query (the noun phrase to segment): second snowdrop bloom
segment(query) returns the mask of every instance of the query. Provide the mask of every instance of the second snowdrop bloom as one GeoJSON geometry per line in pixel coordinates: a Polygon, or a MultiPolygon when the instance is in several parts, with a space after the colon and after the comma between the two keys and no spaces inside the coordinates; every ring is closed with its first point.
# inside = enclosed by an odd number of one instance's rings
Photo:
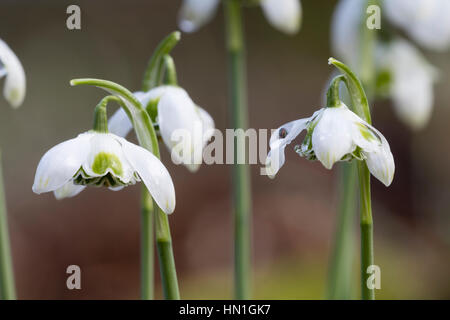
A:
{"type": "MultiPolygon", "coordinates": [[[[195,104],[184,89],[176,86],[167,85],[154,88],[147,92],[135,92],[134,94],[144,107],[152,108],[152,106],[156,106],[156,123],[159,128],[159,132],[165,144],[171,153],[173,161],[178,164],[182,162],[190,171],[196,171],[199,167],[202,161],[203,149],[212,136],[214,131],[214,122],[211,116],[203,109],[195,105],[195,104]]],[[[123,110],[119,109],[109,121],[109,130],[112,132],[122,136],[126,136],[132,127],[131,123],[123,110]]]]}
{"type": "Polygon", "coordinates": [[[38,165],[32,190],[37,194],[54,191],[57,198],[61,198],[75,195],[82,191],[85,186],[104,186],[115,191],[142,180],[152,196],[163,211],[168,214],[173,212],[175,207],[175,194],[173,182],[167,170],[157,157],[147,150],[131,143],[120,137],[110,133],[90,131],[82,134],[75,138],[61,143],[52,148],[43,156],[38,165]]]}
{"type": "MultiPolygon", "coordinates": [[[[279,30],[288,34],[295,34],[300,28],[302,12],[301,4],[300,0],[261,0],[260,3],[264,14],[271,25],[279,30]]],[[[184,32],[194,32],[207,23],[213,18],[221,1],[219,0],[184,0],[181,7],[179,15],[179,27],[184,32]]]]}
{"type": "Polygon", "coordinates": [[[0,78],[6,77],[3,91],[6,99],[12,107],[16,108],[20,106],[23,102],[25,96],[26,88],[26,83],[24,70],[18,58],[6,43],[0,39],[0,78]]]}
{"type": "Polygon", "coordinates": [[[349,161],[353,159],[365,161],[371,173],[386,186],[390,185],[393,179],[395,168],[394,160],[387,141],[381,133],[372,126],[360,118],[341,102],[338,106],[319,109],[312,117],[291,122],[277,129],[272,135],[270,142],[271,150],[267,158],[266,165],[267,174],[274,176],[284,163],[284,148],[296,138],[305,129],[306,135],[302,144],[295,147],[296,153],[310,160],[319,160],[327,169],[331,169],[336,161],[349,161]]]}
{"type": "Polygon", "coordinates": [[[417,49],[406,41],[397,39],[382,47],[377,58],[380,69],[389,74],[388,93],[392,100],[397,114],[402,121],[413,129],[418,130],[423,128],[428,122],[432,112],[434,99],[433,86],[438,76],[437,70],[425,60],[417,49]]]}

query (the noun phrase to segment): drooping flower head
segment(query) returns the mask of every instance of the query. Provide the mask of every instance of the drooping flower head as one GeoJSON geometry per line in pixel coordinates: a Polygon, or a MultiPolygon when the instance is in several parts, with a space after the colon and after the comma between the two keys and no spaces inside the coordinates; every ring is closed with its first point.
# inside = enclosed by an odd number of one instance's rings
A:
{"type": "Polygon", "coordinates": [[[36,171],[35,179],[32,189],[37,194],[53,191],[58,199],[66,197],[74,196],[80,192],[87,186],[107,187],[112,190],[117,191],[126,186],[132,185],[139,181],[143,182],[158,205],[165,213],[173,213],[175,206],[175,193],[173,183],[169,173],[160,160],[149,151],[139,146],[135,145],[116,135],[108,132],[106,122],[106,107],[105,110],[97,110],[96,125],[94,130],[84,133],[73,139],[61,143],[47,151],[40,161],[36,171]]]}
{"type": "Polygon", "coordinates": [[[370,172],[385,185],[389,186],[393,179],[395,168],[394,160],[387,140],[380,132],[353,112],[339,99],[339,84],[343,76],[338,76],[333,80],[328,93],[327,107],[318,110],[310,117],[289,122],[273,132],[270,141],[270,151],[266,160],[266,173],[273,177],[285,162],[284,149],[305,129],[306,135],[302,143],[295,147],[295,151],[301,156],[311,160],[319,160],[327,169],[331,169],[337,161],[350,161],[354,159],[358,161],[365,161],[370,172]]]}
{"type": "MultiPolygon", "coordinates": [[[[134,94],[143,106],[147,106],[147,110],[151,113],[155,115],[155,123],[158,127],[162,139],[172,155],[173,160],[177,163],[183,163],[190,171],[197,171],[202,161],[202,156],[203,148],[213,135],[214,125],[214,121],[207,111],[195,105],[185,90],[177,86],[169,85],[165,85],[152,89],[147,92],[135,92],[134,94]],[[176,148],[179,142],[179,135],[186,134],[185,141],[189,145],[182,148],[176,148]]],[[[117,135],[125,137],[132,130],[132,125],[129,119],[123,110],[119,109],[109,120],[109,130],[117,135]]]]}
{"type": "MultiPolygon", "coordinates": [[[[272,26],[285,33],[290,34],[296,34],[300,28],[302,11],[300,0],[260,0],[260,4],[267,19],[272,26]]],[[[184,32],[194,32],[210,21],[214,16],[221,1],[219,0],[184,0],[179,13],[179,27],[184,32]]]]}
{"type": "Polygon", "coordinates": [[[25,97],[26,87],[25,73],[21,63],[17,57],[7,44],[2,40],[0,38],[0,78],[6,77],[3,92],[6,99],[12,107],[17,108],[22,104],[25,97]]]}

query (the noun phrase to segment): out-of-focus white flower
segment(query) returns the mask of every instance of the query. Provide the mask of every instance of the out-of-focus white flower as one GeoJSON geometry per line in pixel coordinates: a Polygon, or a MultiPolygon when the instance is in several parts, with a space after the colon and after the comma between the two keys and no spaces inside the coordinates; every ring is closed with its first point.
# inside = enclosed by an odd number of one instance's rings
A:
{"type": "Polygon", "coordinates": [[[318,159],[327,169],[331,169],[334,163],[338,161],[357,159],[362,161],[366,161],[369,171],[386,186],[390,185],[393,179],[395,168],[394,160],[388,142],[378,130],[360,118],[342,103],[338,107],[323,108],[314,113],[312,117],[291,122],[277,129],[272,135],[270,141],[270,150],[266,162],[266,173],[273,177],[284,163],[284,148],[306,128],[307,133],[302,145],[295,148],[297,153],[310,160],[318,159]]]}
{"type": "MultiPolygon", "coordinates": [[[[294,34],[299,30],[301,22],[302,12],[300,0],[261,0],[261,4],[264,13],[270,24],[279,30],[288,34],[294,34]]],[[[184,0],[181,7],[178,20],[180,29],[184,32],[195,32],[201,27],[209,22],[214,16],[220,3],[220,0],[184,0]]]]}
{"type": "Polygon", "coordinates": [[[197,31],[201,27],[209,22],[214,16],[219,4],[220,4],[220,0],[184,0],[181,7],[179,14],[179,26],[182,31],[188,33],[197,31]]]}
{"type": "Polygon", "coordinates": [[[426,48],[434,50],[444,50],[450,48],[450,1],[446,0],[389,0],[383,2],[383,7],[386,14],[390,21],[397,26],[402,29],[414,40],[426,48]]]}
{"type": "Polygon", "coordinates": [[[83,190],[84,186],[105,186],[115,191],[142,180],[160,208],[167,214],[173,213],[175,206],[175,192],[172,180],[167,170],[160,160],[147,150],[111,133],[102,133],[90,131],[80,135],[76,138],[61,143],[52,148],[42,157],[37,168],[34,183],[32,188],[35,193],[41,193],[54,191],[57,198],[74,196],[83,190]]]}
{"type": "Polygon", "coordinates": [[[384,46],[377,55],[378,64],[380,69],[385,70],[390,74],[390,78],[389,92],[394,104],[395,110],[400,119],[413,129],[417,130],[423,128],[428,122],[432,114],[434,96],[433,93],[433,84],[437,77],[437,70],[429,64],[416,48],[404,40],[397,39],[384,46]]]}
{"type": "Polygon", "coordinates": [[[367,0],[341,0],[338,3],[333,13],[331,25],[331,44],[333,53],[341,59],[353,69],[358,69],[359,56],[360,50],[360,32],[362,25],[362,19],[365,13],[364,6],[367,2],[367,0]]]}
{"type": "Polygon", "coordinates": [[[302,13],[301,2],[298,0],[261,0],[261,6],[263,10],[264,14],[271,25],[277,29],[287,34],[294,34],[298,32],[300,28],[301,23],[302,13]]]}
{"type": "Polygon", "coordinates": [[[6,76],[4,87],[4,95],[6,99],[12,107],[16,108],[20,106],[23,102],[25,96],[26,88],[26,83],[24,70],[18,58],[6,43],[0,39],[0,78],[6,76]]]}
{"type": "MultiPolygon", "coordinates": [[[[133,93],[145,108],[150,102],[157,103],[157,112],[158,110],[157,122],[162,139],[176,162],[184,164],[189,170],[194,171],[198,170],[202,160],[203,149],[212,136],[214,131],[214,122],[211,116],[203,109],[195,105],[185,90],[179,87],[166,85],[154,88],[147,92],[139,92],[133,93]],[[184,141],[190,144],[185,148],[175,148],[179,142],[177,136],[183,132],[190,136],[184,141]],[[189,154],[182,154],[188,149],[189,154]]],[[[108,122],[110,131],[121,136],[126,136],[132,128],[132,124],[123,110],[119,109],[111,118],[108,122]]]]}

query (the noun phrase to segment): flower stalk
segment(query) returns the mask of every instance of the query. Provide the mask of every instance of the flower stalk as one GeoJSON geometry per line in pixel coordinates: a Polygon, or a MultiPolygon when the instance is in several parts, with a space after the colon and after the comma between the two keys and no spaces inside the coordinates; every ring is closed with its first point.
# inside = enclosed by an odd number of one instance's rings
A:
{"type": "MultiPolygon", "coordinates": [[[[237,154],[246,154],[245,142],[241,142],[235,137],[234,145],[233,186],[234,212],[234,249],[235,261],[234,272],[235,294],[235,299],[249,299],[251,295],[251,199],[250,174],[248,165],[244,164],[237,164],[237,154]]],[[[226,32],[226,47],[229,63],[229,102],[233,128],[237,129],[241,128],[245,130],[248,126],[247,116],[248,112],[247,103],[246,80],[245,52],[243,34],[243,25],[241,7],[241,1],[237,0],[224,0],[226,32]]]]}
{"type": "MultiPolygon", "coordinates": [[[[361,295],[363,300],[371,300],[375,299],[375,293],[373,288],[371,289],[367,284],[367,268],[374,263],[373,240],[373,225],[371,203],[370,180],[370,173],[365,161],[358,161],[358,175],[360,195],[360,206],[361,254],[361,295]]],[[[328,64],[332,64],[342,72],[347,80],[346,83],[352,102],[353,111],[364,120],[371,125],[371,120],[370,111],[367,98],[361,83],[352,71],[344,64],[331,57],[328,64]]]]}
{"type": "Polygon", "coordinates": [[[6,201],[5,199],[3,181],[3,175],[1,161],[1,152],[0,155],[0,298],[6,300],[15,300],[16,298],[15,286],[13,268],[10,246],[7,217],[6,201]]]}
{"type": "MultiPolygon", "coordinates": [[[[123,102],[122,106],[133,124],[140,145],[154,154],[158,159],[160,158],[158,142],[156,133],[149,115],[141,104],[132,93],[125,88],[115,83],[109,81],[97,79],[75,79],[71,81],[71,85],[90,85],[99,87],[115,95],[123,102]]],[[[167,215],[162,211],[154,201],[153,205],[156,213],[156,220],[155,224],[156,232],[156,239],[160,264],[160,269],[164,291],[164,295],[166,299],[180,299],[176,271],[173,254],[169,223],[167,215]]],[[[144,278],[148,280],[152,276],[150,273],[154,268],[144,270],[146,275],[144,278]]],[[[150,223],[146,226],[148,233],[151,228],[150,223]]],[[[142,287],[149,285],[147,281],[142,287]]]]}

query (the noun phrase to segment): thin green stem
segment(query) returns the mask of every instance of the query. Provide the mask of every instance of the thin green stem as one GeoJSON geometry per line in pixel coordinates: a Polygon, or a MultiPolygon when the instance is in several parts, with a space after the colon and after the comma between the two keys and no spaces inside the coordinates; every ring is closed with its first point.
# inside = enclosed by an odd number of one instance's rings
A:
{"type": "Polygon", "coordinates": [[[165,69],[164,78],[164,84],[168,85],[177,86],[178,84],[176,70],[175,64],[173,58],[169,55],[165,55],[164,58],[164,71],[165,69]]]}
{"type": "MultiPolygon", "coordinates": [[[[238,155],[246,155],[245,140],[235,137],[234,146],[233,185],[234,211],[234,240],[235,262],[234,280],[235,284],[235,299],[249,299],[251,296],[251,198],[250,175],[249,166],[245,164],[237,164],[238,155]]],[[[248,110],[247,105],[246,80],[245,52],[243,36],[243,23],[241,9],[241,1],[237,0],[225,0],[224,4],[225,10],[226,38],[226,45],[229,63],[229,103],[233,129],[241,128],[245,130],[248,126],[247,121],[248,110]]]]}
{"type": "Polygon", "coordinates": [[[355,215],[357,202],[355,201],[357,189],[356,183],[357,173],[355,162],[349,163],[340,163],[339,204],[334,246],[330,264],[328,283],[327,299],[334,299],[338,300],[351,299],[352,289],[352,280],[353,252],[354,246],[353,244],[355,215]]]}
{"type": "Polygon", "coordinates": [[[153,199],[146,188],[142,186],[141,197],[141,300],[150,300],[154,298],[154,222],[154,208],[153,199]]]}
{"type": "Polygon", "coordinates": [[[147,91],[156,86],[161,82],[163,66],[162,60],[164,56],[170,53],[170,52],[180,40],[181,36],[180,32],[176,31],[170,34],[164,39],[160,42],[149,61],[148,65],[145,72],[142,84],[142,90],[147,91]]]}
{"type": "Polygon", "coordinates": [[[15,285],[11,253],[10,249],[10,245],[8,228],[7,215],[6,202],[4,193],[3,178],[1,158],[1,152],[0,154],[0,298],[7,300],[15,300],[16,298],[15,285]]]}
{"type": "MultiPolygon", "coordinates": [[[[367,283],[368,274],[366,268],[374,263],[373,240],[373,227],[371,203],[370,182],[370,173],[364,161],[358,161],[358,172],[360,196],[360,215],[361,237],[361,288],[362,299],[375,299],[374,289],[370,289],[367,283]]],[[[353,111],[359,116],[371,125],[371,119],[370,110],[366,94],[361,83],[354,73],[343,63],[333,58],[329,58],[329,63],[334,65],[344,74],[347,79],[346,83],[352,102],[353,111]]]]}
{"type": "MultiPolygon", "coordinates": [[[[130,91],[123,87],[113,82],[105,80],[104,79],[75,79],[71,81],[71,85],[91,85],[99,87],[119,97],[123,103],[120,104],[129,117],[134,127],[138,139],[141,146],[152,152],[156,157],[160,158],[157,136],[150,117],[146,110],[130,91]]],[[[177,278],[171,242],[170,229],[167,216],[154,202],[154,210],[156,213],[156,219],[155,223],[158,252],[160,259],[160,271],[164,288],[170,288],[170,290],[165,290],[165,299],[178,299],[179,297],[177,278]]]]}
{"type": "Polygon", "coordinates": [[[373,288],[371,289],[367,282],[368,278],[368,267],[374,264],[373,241],[373,227],[370,190],[370,173],[365,162],[360,161],[358,164],[358,170],[360,190],[360,216],[361,238],[361,289],[362,299],[367,300],[375,300],[375,292],[373,288]]]}

